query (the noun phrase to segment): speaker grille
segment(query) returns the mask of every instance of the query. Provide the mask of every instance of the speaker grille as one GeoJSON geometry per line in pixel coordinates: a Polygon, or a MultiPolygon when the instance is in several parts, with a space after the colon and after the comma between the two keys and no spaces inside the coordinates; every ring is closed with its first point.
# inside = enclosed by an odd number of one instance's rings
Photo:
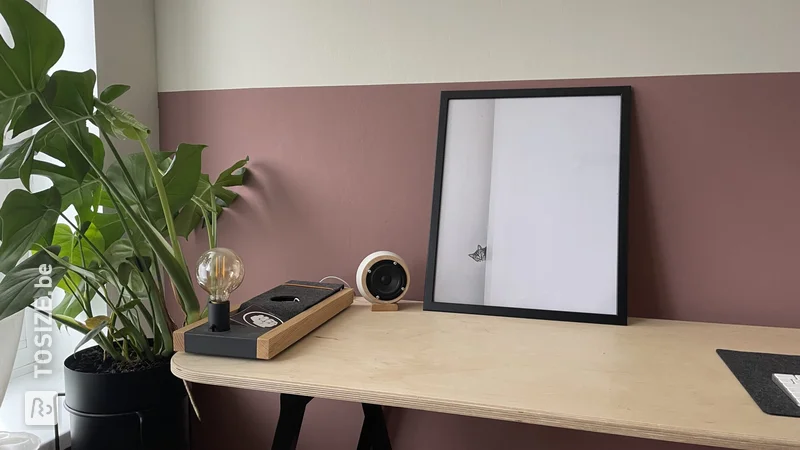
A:
{"type": "Polygon", "coordinates": [[[367,288],[372,295],[378,299],[387,301],[395,299],[402,295],[407,285],[406,273],[402,266],[395,262],[390,260],[383,260],[374,264],[369,270],[366,277],[366,282],[367,288]]]}

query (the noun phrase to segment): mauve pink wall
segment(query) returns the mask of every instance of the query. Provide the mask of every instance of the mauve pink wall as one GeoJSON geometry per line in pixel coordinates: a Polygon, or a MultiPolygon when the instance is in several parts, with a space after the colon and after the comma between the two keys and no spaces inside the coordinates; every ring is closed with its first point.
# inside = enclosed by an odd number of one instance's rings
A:
{"type": "MultiPolygon", "coordinates": [[[[239,203],[220,221],[220,243],[241,253],[249,273],[234,301],[240,302],[288,278],[316,280],[326,275],[339,275],[352,283],[356,266],[366,254],[379,249],[393,250],[404,256],[412,271],[411,297],[421,298],[427,248],[440,90],[449,89],[610,85],[633,85],[634,99],[630,192],[629,311],[636,316],[800,327],[800,203],[800,73],[545,81],[261,89],[161,93],[159,100],[163,148],[173,148],[181,141],[209,144],[204,157],[205,170],[215,174],[246,154],[251,157],[251,177],[239,203]]],[[[508,439],[502,448],[523,448],[544,443],[547,448],[690,448],[686,446],[394,409],[390,422],[396,449],[483,449],[508,439]]],[[[230,448],[256,448],[271,440],[277,405],[276,396],[202,387],[199,397],[208,419],[231,423],[230,432],[214,436],[200,426],[200,448],[211,448],[222,440],[235,437],[236,423],[252,424],[251,436],[230,448]]],[[[358,405],[317,400],[311,405],[300,448],[353,448],[361,421],[358,405]]],[[[201,236],[188,244],[188,258],[195,259],[205,245],[201,236]]]]}

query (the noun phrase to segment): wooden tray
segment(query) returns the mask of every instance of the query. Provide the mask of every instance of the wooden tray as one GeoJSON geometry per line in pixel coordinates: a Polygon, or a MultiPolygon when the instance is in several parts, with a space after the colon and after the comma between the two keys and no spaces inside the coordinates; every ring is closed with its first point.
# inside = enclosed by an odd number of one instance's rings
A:
{"type": "MultiPolygon", "coordinates": [[[[293,317],[282,324],[268,331],[256,339],[257,343],[254,355],[247,355],[247,357],[267,360],[272,358],[351,305],[354,297],[354,291],[350,288],[345,288],[303,312],[293,317]]],[[[206,324],[207,318],[177,330],[173,334],[174,348],[176,352],[186,352],[185,337],[186,332],[206,324]]],[[[239,308],[232,308],[231,313],[235,313],[239,308]]],[[[233,355],[217,355],[221,356],[235,356],[233,355]]]]}

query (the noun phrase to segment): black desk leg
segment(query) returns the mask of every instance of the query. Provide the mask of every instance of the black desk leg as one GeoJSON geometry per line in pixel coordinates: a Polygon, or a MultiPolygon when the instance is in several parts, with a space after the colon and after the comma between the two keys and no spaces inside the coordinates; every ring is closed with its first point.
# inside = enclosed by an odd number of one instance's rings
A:
{"type": "Polygon", "coordinates": [[[378,405],[368,404],[363,403],[362,406],[365,416],[359,441],[357,450],[391,450],[391,445],[383,413],[382,407],[378,405]]]}
{"type": "Polygon", "coordinates": [[[272,450],[295,450],[299,436],[306,406],[313,399],[309,397],[287,394],[280,394],[280,414],[273,441],[272,450]]]}

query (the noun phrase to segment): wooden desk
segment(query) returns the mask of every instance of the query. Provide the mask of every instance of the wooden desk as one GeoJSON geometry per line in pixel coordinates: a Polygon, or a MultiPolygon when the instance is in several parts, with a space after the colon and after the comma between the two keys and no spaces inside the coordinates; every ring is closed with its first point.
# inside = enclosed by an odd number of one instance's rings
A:
{"type": "Polygon", "coordinates": [[[800,330],[643,319],[631,319],[628,327],[543,321],[432,312],[423,312],[421,304],[404,302],[399,312],[370,312],[367,304],[358,298],[354,305],[271,361],[229,359],[178,353],[172,360],[172,373],[191,382],[375,404],[679,442],[743,449],[800,449],[800,419],[772,416],[762,413],[716,354],[716,348],[795,354],[800,353],[800,330]]]}

